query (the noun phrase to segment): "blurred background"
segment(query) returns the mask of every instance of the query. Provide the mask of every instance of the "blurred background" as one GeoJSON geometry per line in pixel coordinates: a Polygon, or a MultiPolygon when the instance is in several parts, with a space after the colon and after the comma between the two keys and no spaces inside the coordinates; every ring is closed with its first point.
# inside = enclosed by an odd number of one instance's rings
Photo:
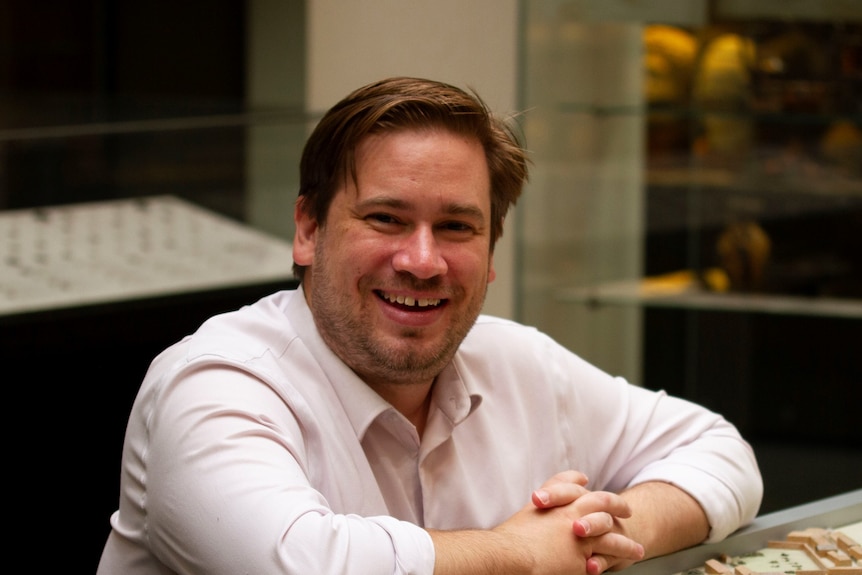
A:
{"type": "Polygon", "coordinates": [[[327,108],[361,84],[396,74],[430,77],[477,90],[497,113],[515,115],[533,160],[531,178],[494,256],[499,278],[491,285],[486,311],[540,327],[592,362],[635,383],[692,399],[724,413],[753,442],[767,482],[763,513],[862,487],[862,2],[847,0],[490,0],[414,2],[395,0],[188,0],[180,3],[163,0],[0,0],[0,358],[11,403],[17,410],[6,468],[26,504],[13,533],[36,560],[95,569],[118,494],[119,460],[125,421],[143,372],[157,351],[191,331],[208,315],[242,305],[275,289],[291,287],[292,210],[298,184],[298,160],[306,135],[327,108]],[[48,541],[53,553],[35,554],[48,541]]]}

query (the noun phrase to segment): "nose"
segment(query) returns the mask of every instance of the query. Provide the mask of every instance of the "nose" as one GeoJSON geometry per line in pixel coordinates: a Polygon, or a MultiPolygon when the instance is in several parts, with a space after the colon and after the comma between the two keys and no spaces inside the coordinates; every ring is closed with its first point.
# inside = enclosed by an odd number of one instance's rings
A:
{"type": "Polygon", "coordinates": [[[429,227],[418,227],[409,234],[403,237],[393,258],[393,266],[396,271],[409,273],[420,279],[427,279],[447,273],[448,265],[433,230],[429,227]]]}

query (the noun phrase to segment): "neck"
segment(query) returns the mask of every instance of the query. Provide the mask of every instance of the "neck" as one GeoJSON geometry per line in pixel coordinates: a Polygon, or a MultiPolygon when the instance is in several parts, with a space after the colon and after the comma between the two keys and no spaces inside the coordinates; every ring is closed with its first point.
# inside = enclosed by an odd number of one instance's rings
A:
{"type": "Polygon", "coordinates": [[[431,393],[433,386],[433,381],[425,384],[373,384],[369,383],[370,387],[388,402],[414,425],[420,438],[423,435],[430,407],[431,393]]]}

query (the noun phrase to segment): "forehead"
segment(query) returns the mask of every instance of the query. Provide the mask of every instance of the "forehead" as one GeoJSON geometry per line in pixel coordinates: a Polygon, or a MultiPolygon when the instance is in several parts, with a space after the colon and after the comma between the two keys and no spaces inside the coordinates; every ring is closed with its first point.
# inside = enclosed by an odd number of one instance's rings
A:
{"type": "Polygon", "coordinates": [[[425,209],[487,221],[490,217],[490,178],[484,149],[477,138],[438,128],[434,129],[408,130],[370,135],[361,142],[356,151],[356,167],[352,189],[353,201],[364,206],[386,206],[396,209],[425,209]]]}
{"type": "Polygon", "coordinates": [[[485,152],[478,138],[454,132],[444,128],[422,128],[418,129],[403,129],[392,132],[369,134],[360,141],[355,149],[353,167],[354,179],[400,180],[403,184],[418,183],[431,183],[434,179],[447,186],[457,186],[489,188],[490,176],[485,152]]]}

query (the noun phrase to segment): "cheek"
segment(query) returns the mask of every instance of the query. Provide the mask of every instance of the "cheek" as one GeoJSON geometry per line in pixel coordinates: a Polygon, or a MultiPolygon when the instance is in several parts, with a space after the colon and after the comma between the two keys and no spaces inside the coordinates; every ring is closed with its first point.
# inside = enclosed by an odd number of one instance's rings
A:
{"type": "Polygon", "coordinates": [[[337,266],[335,273],[346,276],[358,276],[367,274],[369,270],[390,264],[394,250],[392,241],[385,238],[372,238],[346,233],[332,241],[323,252],[331,267],[337,266]]]}
{"type": "Polygon", "coordinates": [[[445,255],[448,265],[449,275],[457,277],[463,281],[478,282],[481,278],[483,282],[486,275],[488,284],[496,278],[496,272],[493,265],[493,259],[489,257],[486,251],[468,249],[470,250],[454,250],[445,255]]]}

